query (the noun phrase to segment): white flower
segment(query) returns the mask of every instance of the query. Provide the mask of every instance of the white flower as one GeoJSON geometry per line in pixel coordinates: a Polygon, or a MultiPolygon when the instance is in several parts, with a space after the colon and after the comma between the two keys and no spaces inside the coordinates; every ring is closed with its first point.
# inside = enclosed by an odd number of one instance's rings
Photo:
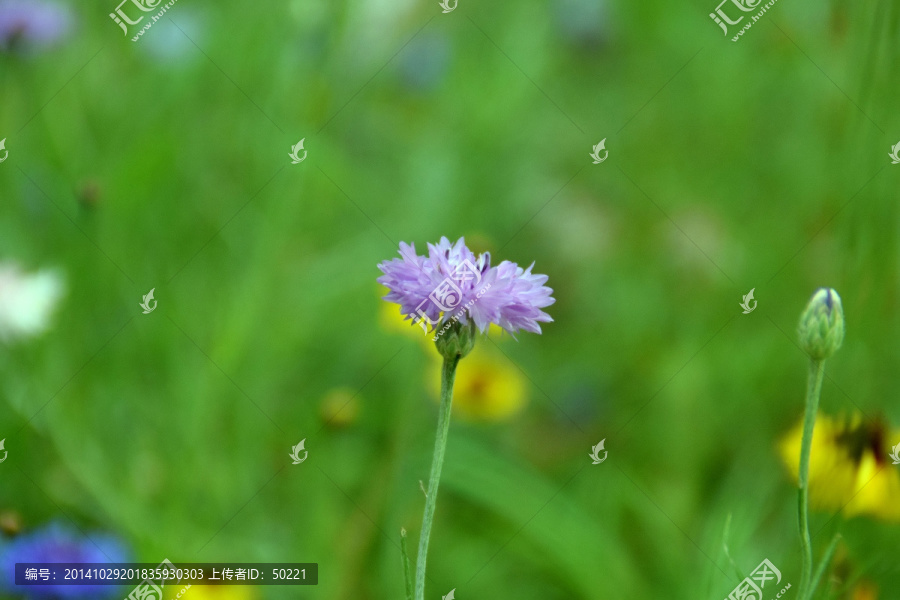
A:
{"type": "Polygon", "coordinates": [[[63,284],[61,279],[55,272],[41,271],[34,273],[23,273],[17,266],[7,263],[0,263],[0,341],[10,341],[16,338],[36,336],[47,328],[52,311],[63,294],[63,284]]]}

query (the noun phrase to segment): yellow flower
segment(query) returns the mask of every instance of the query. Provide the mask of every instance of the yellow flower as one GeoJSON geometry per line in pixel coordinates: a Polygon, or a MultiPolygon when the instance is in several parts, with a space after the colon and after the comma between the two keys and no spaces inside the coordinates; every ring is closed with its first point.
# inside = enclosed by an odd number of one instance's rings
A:
{"type": "MultiPolygon", "coordinates": [[[[453,394],[453,412],[462,418],[475,421],[499,421],[507,419],[514,415],[524,406],[526,399],[526,383],[521,371],[497,350],[490,347],[491,342],[480,338],[471,353],[458,363],[453,394]]],[[[435,359],[427,376],[434,398],[439,400],[440,390],[440,374],[442,361],[438,355],[434,353],[435,359]]]]}
{"type": "Polygon", "coordinates": [[[191,600],[255,600],[257,596],[253,586],[245,585],[191,585],[186,591],[183,586],[176,586],[168,585],[164,588],[167,600],[191,600]]]}
{"type": "MultiPolygon", "coordinates": [[[[812,442],[809,477],[810,503],[817,510],[834,511],[843,509],[845,516],[868,515],[891,521],[900,521],[900,471],[888,461],[890,450],[886,428],[879,423],[873,424],[863,422],[859,415],[841,419],[818,414],[812,442]]],[[[802,422],[784,436],[778,447],[783,461],[795,479],[798,475],[802,428],[802,422]]]]}

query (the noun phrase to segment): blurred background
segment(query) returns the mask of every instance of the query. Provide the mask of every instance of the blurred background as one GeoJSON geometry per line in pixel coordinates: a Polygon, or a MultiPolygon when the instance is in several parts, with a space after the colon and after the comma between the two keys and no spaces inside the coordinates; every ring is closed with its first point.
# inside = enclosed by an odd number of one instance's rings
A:
{"type": "MultiPolygon", "coordinates": [[[[894,2],[780,0],[734,44],[709,17],[716,2],[571,0],[470,3],[443,14],[438,2],[298,0],[254,3],[181,0],[135,42],[112,20],[116,1],[0,1],[0,134],[9,155],[0,167],[0,431],[8,457],[0,465],[0,562],[11,563],[31,544],[89,552],[105,539],[118,555],[144,562],[317,562],[318,587],[194,588],[184,597],[232,599],[367,599],[404,597],[398,533],[404,526],[417,544],[437,416],[438,356],[427,336],[381,299],[376,263],[396,256],[399,241],[414,242],[421,253],[442,235],[548,275],[556,301],[541,335],[490,335],[461,366],[429,560],[427,597],[542,599],[723,598],[766,557],[797,592],[800,570],[791,434],[802,414],[807,364],[794,339],[797,316],[817,286],[833,286],[843,297],[848,332],[843,348],[828,364],[821,408],[828,425],[814,455],[813,542],[818,557],[836,531],[844,535],[820,598],[895,598],[900,581],[900,473],[887,454],[899,442],[897,170],[887,155],[900,138],[897,108],[900,11],[894,2]],[[609,460],[593,466],[587,453],[603,439],[609,460]],[[309,460],[292,466],[289,450],[303,439],[309,460]],[[746,316],[738,304],[752,287],[759,307],[746,316]],[[596,166],[588,154],[603,139],[610,157],[596,166]],[[302,138],[308,157],[297,165],[287,155],[302,138]],[[139,304],[152,288],[158,307],[144,315],[139,304]]],[[[0,598],[22,598],[7,585],[0,598]]]]}

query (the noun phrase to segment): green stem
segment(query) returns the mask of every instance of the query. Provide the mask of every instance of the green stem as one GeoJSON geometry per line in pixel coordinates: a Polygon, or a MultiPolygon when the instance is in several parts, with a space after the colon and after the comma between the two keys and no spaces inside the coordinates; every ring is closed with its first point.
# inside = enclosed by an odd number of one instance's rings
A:
{"type": "Polygon", "coordinates": [[[809,486],[808,477],[812,440],[824,373],[824,360],[811,359],[809,369],[805,415],[804,419],[799,471],[799,494],[798,501],[800,537],[802,556],[802,564],[801,579],[798,596],[798,600],[806,600],[810,593],[809,587],[811,578],[813,561],[808,512],[809,486]]]}
{"type": "Polygon", "coordinates": [[[729,547],[730,535],[730,529],[732,518],[732,514],[728,513],[723,534],[723,547],[725,555],[735,572],[738,581],[743,580],[745,577],[731,555],[729,547]]]}
{"type": "Polygon", "coordinates": [[[836,534],[827,548],[820,564],[812,578],[809,591],[809,596],[812,597],[832,559],[838,543],[841,538],[840,534],[836,534]]]}
{"type": "Polygon", "coordinates": [[[450,420],[453,387],[456,369],[460,358],[458,355],[451,358],[444,358],[442,370],[441,393],[441,401],[436,439],[427,492],[423,521],[418,550],[416,571],[415,594],[416,600],[424,600],[425,575],[427,552],[433,520],[439,483],[447,442],[450,420]]]}
{"type": "Polygon", "coordinates": [[[406,600],[413,600],[413,595],[412,580],[410,571],[410,567],[408,555],[406,530],[401,527],[401,559],[403,564],[404,576],[404,580],[406,592],[406,600]]]}

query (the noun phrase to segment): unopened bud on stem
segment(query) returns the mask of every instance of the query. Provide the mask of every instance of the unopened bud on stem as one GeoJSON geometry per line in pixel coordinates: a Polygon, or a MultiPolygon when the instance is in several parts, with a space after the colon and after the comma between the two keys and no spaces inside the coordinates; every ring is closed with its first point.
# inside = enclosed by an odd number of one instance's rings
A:
{"type": "Polygon", "coordinates": [[[467,324],[463,324],[460,320],[447,322],[437,332],[436,346],[440,354],[446,359],[460,358],[464,357],[471,351],[474,346],[476,335],[476,329],[474,320],[470,318],[467,324]]]}
{"type": "Polygon", "coordinates": [[[814,294],[801,316],[798,328],[798,334],[801,347],[806,352],[815,360],[823,360],[832,356],[841,347],[844,336],[844,319],[841,300],[836,291],[830,288],[820,288],[814,294]]]}

